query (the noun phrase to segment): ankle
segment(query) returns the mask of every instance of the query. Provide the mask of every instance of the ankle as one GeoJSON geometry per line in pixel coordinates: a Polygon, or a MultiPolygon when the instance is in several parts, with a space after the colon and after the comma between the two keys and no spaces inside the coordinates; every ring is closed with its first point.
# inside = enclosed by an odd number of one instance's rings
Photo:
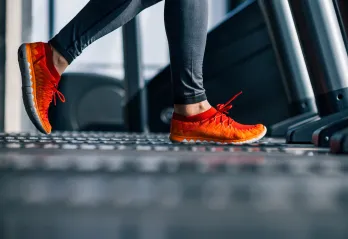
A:
{"type": "Polygon", "coordinates": [[[207,100],[201,102],[193,104],[177,105],[179,104],[174,105],[174,112],[180,115],[185,116],[191,116],[199,114],[204,112],[210,109],[211,107],[211,106],[207,100]]]}
{"type": "Polygon", "coordinates": [[[53,59],[53,63],[56,69],[60,76],[61,75],[62,75],[68,66],[68,63],[66,59],[55,49],[51,46],[52,51],[53,53],[52,55],[53,59]]]}

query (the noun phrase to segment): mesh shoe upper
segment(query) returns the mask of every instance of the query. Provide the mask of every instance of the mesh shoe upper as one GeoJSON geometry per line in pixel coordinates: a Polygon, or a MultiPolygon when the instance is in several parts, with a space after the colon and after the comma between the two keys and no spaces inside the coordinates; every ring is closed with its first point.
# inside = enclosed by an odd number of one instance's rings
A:
{"type": "Polygon", "coordinates": [[[235,96],[225,104],[219,104],[216,108],[212,108],[206,112],[203,120],[195,120],[196,117],[189,118],[178,115],[174,113],[171,126],[171,136],[187,137],[187,140],[194,139],[220,141],[242,142],[257,138],[265,132],[265,128],[262,124],[250,125],[244,125],[237,122],[228,116],[228,112],[232,107],[231,103],[239,94],[235,96]]]}
{"type": "Polygon", "coordinates": [[[33,84],[32,87],[34,92],[34,96],[35,104],[37,110],[42,124],[46,132],[49,133],[51,132],[51,126],[49,122],[48,115],[48,111],[50,104],[53,100],[56,105],[56,97],[58,96],[61,101],[65,102],[65,99],[62,93],[58,91],[58,85],[60,80],[60,76],[57,71],[53,63],[52,56],[52,51],[50,47],[47,43],[33,43],[28,45],[30,49],[30,55],[32,63],[31,70],[31,80],[33,84]]]}

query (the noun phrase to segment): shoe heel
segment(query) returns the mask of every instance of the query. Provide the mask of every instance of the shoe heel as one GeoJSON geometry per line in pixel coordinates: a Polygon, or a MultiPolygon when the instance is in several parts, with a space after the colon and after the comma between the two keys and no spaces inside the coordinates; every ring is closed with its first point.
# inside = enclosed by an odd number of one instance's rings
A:
{"type": "Polygon", "coordinates": [[[18,61],[22,79],[22,88],[27,87],[31,87],[32,85],[31,79],[30,72],[29,64],[26,49],[26,44],[23,44],[19,47],[18,52],[18,61]]]}
{"type": "Polygon", "coordinates": [[[26,51],[26,45],[25,43],[21,45],[18,49],[18,60],[27,60],[26,51]]]}
{"type": "Polygon", "coordinates": [[[30,71],[30,65],[27,54],[27,48],[26,44],[23,44],[19,47],[18,52],[18,61],[21,74],[22,82],[22,97],[24,106],[28,116],[31,121],[39,131],[45,134],[47,134],[41,124],[40,117],[39,119],[38,113],[34,104],[34,98],[31,78],[30,71]]]}

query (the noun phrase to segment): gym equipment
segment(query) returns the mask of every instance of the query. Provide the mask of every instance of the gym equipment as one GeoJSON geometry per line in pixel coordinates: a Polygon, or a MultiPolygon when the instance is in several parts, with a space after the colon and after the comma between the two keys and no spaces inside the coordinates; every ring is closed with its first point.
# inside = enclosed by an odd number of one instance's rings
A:
{"type": "Polygon", "coordinates": [[[5,125],[4,120],[5,122],[5,81],[6,71],[5,73],[6,65],[6,21],[6,0],[0,0],[0,131],[4,130],[5,125]]]}
{"type": "Polygon", "coordinates": [[[125,98],[126,102],[132,102],[127,104],[125,108],[125,119],[126,129],[131,132],[147,132],[147,113],[146,94],[145,83],[142,70],[141,49],[141,42],[139,38],[139,28],[138,17],[136,17],[129,22],[122,28],[123,32],[123,41],[124,59],[125,81],[126,94],[125,98]],[[139,97],[134,98],[137,93],[139,97]],[[131,99],[135,98],[135,100],[131,99]]]}
{"type": "Polygon", "coordinates": [[[329,153],[328,149],[317,148],[312,145],[295,145],[285,144],[285,139],[280,139],[266,138],[257,143],[248,144],[235,146],[227,144],[201,143],[194,144],[176,143],[170,142],[168,134],[135,134],[108,132],[57,132],[50,135],[46,135],[31,133],[9,134],[0,133],[0,151],[19,149],[39,149],[43,150],[56,149],[98,149],[103,150],[105,146],[111,146],[104,149],[107,150],[119,150],[162,151],[164,155],[168,151],[195,151],[196,147],[202,147],[199,152],[214,152],[214,148],[223,149],[233,153],[235,148],[237,152],[243,151],[248,152],[250,147],[258,149],[254,152],[267,152],[271,148],[271,152],[287,152],[292,149],[297,150],[297,155],[305,155],[309,150],[310,154],[323,153],[329,153]],[[165,148],[156,148],[156,146],[162,146],[165,148]]]}
{"type": "MultiPolygon", "coordinates": [[[[204,84],[210,103],[214,105],[225,101],[232,95],[242,90],[244,93],[241,99],[236,101],[230,113],[235,120],[245,123],[252,123],[261,122],[268,126],[305,112],[312,112],[310,102],[303,108],[302,100],[297,102],[297,98],[288,97],[282,82],[282,76],[279,70],[266,24],[261,10],[257,1],[248,0],[231,12],[224,21],[211,31],[208,35],[204,65],[204,84]]],[[[168,65],[146,85],[147,93],[149,131],[154,132],[168,132],[172,110],[172,104],[170,78],[170,68],[168,65]]]]}
{"type": "Polygon", "coordinates": [[[346,217],[348,207],[348,165],[344,156],[328,155],[329,148],[317,148],[312,145],[289,145],[278,139],[265,139],[259,143],[239,146],[203,144],[174,144],[169,141],[167,134],[132,134],[97,132],[62,132],[50,135],[32,134],[0,134],[0,235],[1,239],[18,238],[95,238],[95,232],[102,238],[170,238],[203,238],[210,234],[215,238],[230,238],[232,234],[242,238],[255,238],[255,236],[267,238],[278,238],[285,233],[289,238],[318,238],[318,235],[330,235],[330,238],[343,238],[347,234],[346,217]]]}
{"type": "MultiPolygon", "coordinates": [[[[325,137],[327,140],[323,142],[317,142],[316,145],[323,145],[327,146],[330,143],[331,152],[336,153],[348,153],[348,129],[347,118],[343,122],[339,122],[329,125],[328,129],[319,130],[314,133],[314,140],[317,141],[325,137]],[[323,134],[324,131],[327,135],[320,137],[319,138],[319,134],[323,134]],[[324,130],[328,131],[327,134],[324,130]],[[333,127],[329,126],[333,125],[333,127]]],[[[347,2],[343,0],[335,0],[334,3],[335,8],[338,18],[343,38],[347,51],[348,49],[348,34],[347,36],[348,28],[348,19],[347,2]]]]}
{"type": "Polygon", "coordinates": [[[119,79],[111,77],[89,73],[65,73],[62,76],[59,86],[59,90],[65,94],[67,100],[64,104],[57,100],[57,105],[50,107],[49,114],[50,121],[52,125],[53,130],[58,131],[86,131],[90,130],[107,131],[125,131],[123,112],[122,108],[124,100],[125,91],[122,83],[119,79]]]}
{"type": "Polygon", "coordinates": [[[347,124],[344,117],[348,115],[348,74],[348,57],[340,29],[335,10],[334,5],[332,1],[312,1],[308,0],[302,1],[290,1],[305,55],[317,104],[319,118],[311,122],[300,123],[295,126],[290,128],[287,137],[287,142],[292,143],[308,143],[312,141],[312,136],[317,144],[321,142],[330,141],[329,136],[335,132],[326,133],[335,130],[347,124]],[[326,132],[320,133],[321,129],[326,132]],[[314,136],[312,134],[318,130],[314,136]]]}
{"type": "Polygon", "coordinates": [[[285,137],[289,127],[305,120],[313,120],[318,117],[312,88],[305,61],[297,34],[295,25],[292,16],[290,7],[287,0],[280,0],[270,1],[260,0],[259,3],[263,11],[266,22],[275,52],[278,58],[279,67],[283,76],[284,86],[288,97],[288,101],[297,105],[299,111],[303,110],[302,114],[298,115],[277,123],[269,128],[269,134],[274,137],[285,137]]]}
{"type": "Polygon", "coordinates": [[[330,145],[330,140],[333,135],[337,133],[336,132],[348,127],[348,118],[347,116],[343,116],[340,120],[336,121],[330,122],[326,125],[316,130],[313,134],[313,142],[316,146],[323,147],[329,147],[330,145]]]}
{"type": "Polygon", "coordinates": [[[331,152],[334,153],[348,153],[348,127],[345,128],[345,129],[335,132],[330,139],[330,144],[331,152]]]}
{"type": "Polygon", "coordinates": [[[348,24],[348,5],[346,1],[342,0],[333,0],[334,5],[338,19],[342,34],[343,39],[345,43],[346,48],[348,51],[348,24]]]}

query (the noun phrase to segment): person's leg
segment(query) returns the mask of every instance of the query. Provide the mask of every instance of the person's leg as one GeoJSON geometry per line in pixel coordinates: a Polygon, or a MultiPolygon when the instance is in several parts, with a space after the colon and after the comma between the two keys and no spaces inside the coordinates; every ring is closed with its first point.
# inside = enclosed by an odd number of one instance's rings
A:
{"type": "Polygon", "coordinates": [[[57,35],[47,43],[40,42],[34,43],[24,44],[19,48],[18,57],[22,78],[22,87],[24,104],[29,117],[36,127],[43,133],[50,134],[51,128],[48,117],[48,110],[51,102],[56,100],[56,96],[65,101],[64,97],[58,90],[58,85],[60,80],[60,76],[71,62],[82,53],[83,50],[90,44],[128,22],[144,9],[153,5],[162,0],[90,0],[87,4],[57,35]]]}
{"type": "Polygon", "coordinates": [[[132,19],[139,13],[145,9],[163,0],[90,0],[87,4],[58,34],[49,41],[50,44],[66,61],[65,67],[81,54],[83,50],[93,42],[120,27],[132,19]]]}
{"type": "Polygon", "coordinates": [[[206,97],[203,85],[203,62],[206,44],[208,20],[208,0],[166,0],[165,5],[165,26],[169,45],[174,101],[174,106],[175,112],[184,115],[194,115],[205,111],[210,108],[209,104],[206,97]]]}
{"type": "Polygon", "coordinates": [[[266,129],[262,124],[254,125],[243,125],[236,122],[227,116],[227,112],[233,107],[229,104],[234,98],[225,104],[219,105],[215,108],[208,103],[203,85],[203,61],[207,36],[208,10],[208,0],[166,0],[165,7],[165,23],[170,51],[171,66],[174,102],[174,111],[171,126],[170,140],[179,142],[192,141],[208,141],[239,144],[255,142],[261,138],[266,134],[266,129]]]}

